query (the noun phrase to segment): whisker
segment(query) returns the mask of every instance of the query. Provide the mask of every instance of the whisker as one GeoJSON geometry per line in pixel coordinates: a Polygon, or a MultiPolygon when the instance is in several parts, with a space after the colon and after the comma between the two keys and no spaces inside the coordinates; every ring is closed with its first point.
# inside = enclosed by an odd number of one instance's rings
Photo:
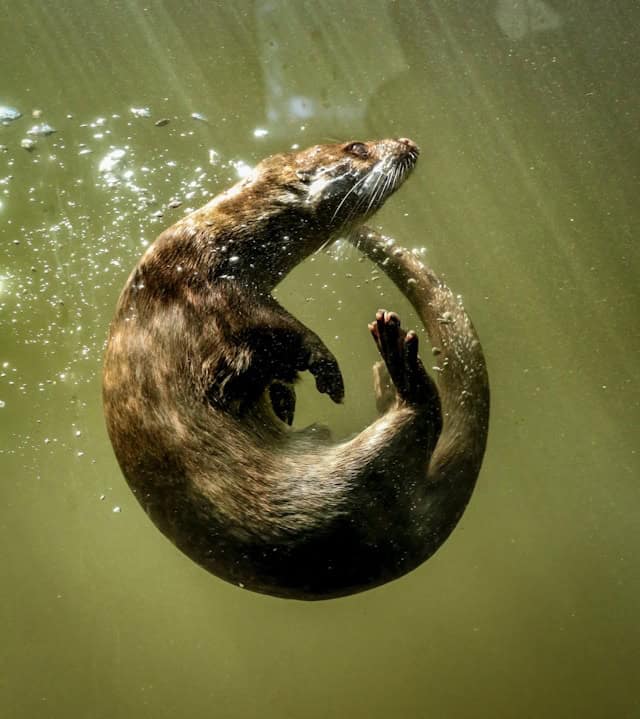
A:
{"type": "MultiPolygon", "coordinates": [[[[380,161],[365,175],[356,181],[341,200],[331,217],[333,223],[345,206],[348,200],[352,199],[352,193],[358,197],[352,204],[343,220],[346,225],[355,217],[362,217],[370,214],[383,204],[387,197],[393,193],[400,186],[415,163],[415,157],[411,155],[394,161],[380,161]]],[[[326,247],[326,242],[320,249],[326,247]]]]}
{"type": "Polygon", "coordinates": [[[334,212],[331,220],[334,221],[338,213],[349,196],[353,192],[367,179],[368,175],[364,175],[363,177],[358,180],[346,194],[334,212]]]}
{"type": "Polygon", "coordinates": [[[373,192],[369,200],[366,212],[367,214],[371,211],[372,207],[377,206],[378,198],[383,196],[385,193],[385,189],[389,180],[389,177],[380,176],[379,181],[377,182],[373,192]]]}

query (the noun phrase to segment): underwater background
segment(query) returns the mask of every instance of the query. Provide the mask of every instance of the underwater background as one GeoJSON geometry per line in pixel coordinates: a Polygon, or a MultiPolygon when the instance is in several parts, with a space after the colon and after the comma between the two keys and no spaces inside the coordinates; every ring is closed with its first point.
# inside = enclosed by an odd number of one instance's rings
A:
{"type": "MultiPolygon", "coordinates": [[[[573,0],[385,1],[244,0],[239,2],[161,1],[0,0],[0,542],[2,550],[0,604],[0,715],[11,718],[113,719],[217,716],[222,718],[565,717],[640,717],[637,681],[640,664],[639,357],[640,5],[573,0]],[[372,221],[401,244],[416,249],[465,301],[487,355],[492,392],[490,442],[476,491],[458,529],[430,561],[397,582],[353,597],[316,603],[291,602],[249,593],[210,576],[175,549],[147,519],[121,476],[104,429],[100,393],[101,361],[108,325],[120,289],[139,255],[161,230],[230,185],[263,156],[299,145],[392,136],[413,138],[423,149],[414,175],[372,221]]],[[[303,381],[296,422],[327,422],[339,438],[357,431],[375,418],[370,367],[377,355],[366,328],[378,306],[396,309],[409,327],[416,321],[403,297],[353,249],[339,244],[298,267],[278,289],[278,299],[322,337],[341,362],[348,395],[338,408],[303,381]]]]}

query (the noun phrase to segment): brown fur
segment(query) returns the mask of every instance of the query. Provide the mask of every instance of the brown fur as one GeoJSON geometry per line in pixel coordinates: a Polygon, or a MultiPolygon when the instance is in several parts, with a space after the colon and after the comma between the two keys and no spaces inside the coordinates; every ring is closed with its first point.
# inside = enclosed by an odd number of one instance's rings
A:
{"type": "MultiPolygon", "coordinates": [[[[484,450],[488,420],[488,384],[481,348],[461,303],[410,253],[397,250],[362,224],[407,177],[419,153],[409,139],[328,145],[266,158],[251,176],[162,233],[141,259],[122,292],[112,325],[105,359],[103,391],[106,422],[118,461],[135,495],[158,527],[183,551],[214,574],[247,588],[280,596],[307,599],[325,598],[360,591],[402,575],[429,557],[452,532],[472,492],[484,450]],[[417,358],[417,337],[403,331],[393,313],[378,313],[371,329],[396,390],[381,418],[349,442],[334,444],[322,428],[290,429],[296,404],[293,384],[301,371],[311,370],[319,390],[340,402],[344,392],[338,363],[320,339],[273,300],[270,292],[291,269],[338,234],[351,233],[351,240],[385,271],[414,304],[440,354],[439,392],[417,358]]],[[[387,373],[377,369],[379,387],[387,383],[387,373]]]]}

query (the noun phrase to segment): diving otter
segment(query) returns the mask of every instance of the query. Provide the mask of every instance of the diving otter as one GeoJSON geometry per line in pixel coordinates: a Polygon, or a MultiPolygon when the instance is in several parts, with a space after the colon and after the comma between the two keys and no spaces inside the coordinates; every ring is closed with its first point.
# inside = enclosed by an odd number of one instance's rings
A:
{"type": "Polygon", "coordinates": [[[265,159],[248,177],[163,232],[142,257],[122,291],[110,331],[104,364],[103,397],[108,431],[120,466],[137,498],[159,529],[190,557],[217,576],[248,589],[288,598],[321,599],[354,593],[394,579],[416,567],[437,550],[455,526],[472,493],[485,448],[489,409],[488,381],[480,343],[460,302],[412,253],[401,250],[362,225],[402,183],[416,163],[419,148],[409,139],[325,145],[265,159]],[[327,431],[314,427],[294,432],[295,381],[301,371],[310,370],[318,388],[336,402],[343,400],[343,382],[337,361],[318,336],[299,322],[275,301],[270,292],[292,268],[340,234],[345,235],[388,274],[415,307],[438,354],[438,389],[419,360],[417,334],[403,330],[395,313],[379,310],[370,329],[384,362],[375,371],[381,417],[349,442],[331,443],[327,431]]]}

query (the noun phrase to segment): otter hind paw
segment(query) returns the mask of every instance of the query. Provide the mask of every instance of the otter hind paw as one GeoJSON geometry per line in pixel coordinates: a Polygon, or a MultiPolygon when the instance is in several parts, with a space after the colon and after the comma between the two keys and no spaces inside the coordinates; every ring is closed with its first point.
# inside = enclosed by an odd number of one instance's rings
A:
{"type": "Polygon", "coordinates": [[[383,360],[379,360],[373,364],[373,377],[374,393],[377,411],[381,415],[388,411],[395,403],[397,396],[393,382],[390,376],[385,363],[383,360]]]}
{"type": "Polygon", "coordinates": [[[296,396],[294,388],[290,385],[282,382],[274,381],[269,386],[269,394],[273,410],[278,418],[290,426],[293,424],[296,402],[296,396]]]}
{"type": "MultiPolygon", "coordinates": [[[[400,319],[396,313],[380,309],[376,314],[376,320],[368,326],[400,399],[410,404],[423,404],[430,401],[433,396],[434,387],[431,379],[426,372],[418,356],[418,337],[414,331],[406,331],[402,328],[400,319]]],[[[383,401],[388,401],[383,397],[383,401]]]]}

